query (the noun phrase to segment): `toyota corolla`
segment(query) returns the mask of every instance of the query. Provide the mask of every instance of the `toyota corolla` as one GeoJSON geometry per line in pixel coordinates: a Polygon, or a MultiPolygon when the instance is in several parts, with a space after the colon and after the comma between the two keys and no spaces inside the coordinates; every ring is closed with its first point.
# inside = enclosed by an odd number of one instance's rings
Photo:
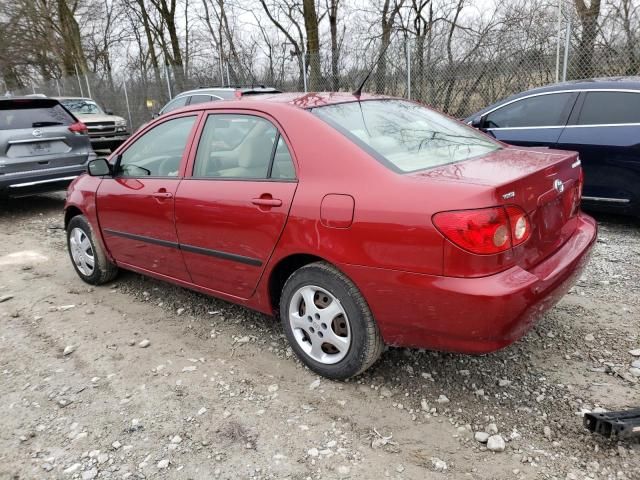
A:
{"type": "Polygon", "coordinates": [[[278,317],[294,351],[315,373],[339,379],[357,375],[375,362],[386,344],[477,354],[495,351],[519,339],[540,315],[560,299],[583,269],[598,232],[594,220],[579,210],[583,173],[576,153],[509,147],[463,124],[415,103],[373,95],[315,94],[281,94],[196,105],[171,112],[151,122],[106,159],[96,159],[69,188],[64,216],[71,261],[81,279],[93,285],[111,281],[120,268],[159,278],[278,317]]]}

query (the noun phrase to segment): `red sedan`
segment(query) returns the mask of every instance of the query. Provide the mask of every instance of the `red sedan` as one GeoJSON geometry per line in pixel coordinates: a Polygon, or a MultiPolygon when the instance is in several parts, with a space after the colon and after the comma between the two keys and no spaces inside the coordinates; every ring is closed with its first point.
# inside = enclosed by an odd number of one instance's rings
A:
{"type": "Polygon", "coordinates": [[[578,210],[583,182],[580,161],[575,153],[510,147],[417,103],[383,97],[312,93],[283,94],[196,105],[160,117],[138,132],[108,158],[94,160],[68,190],[65,216],[69,253],[78,275],[89,284],[100,284],[113,279],[119,267],[142,273],[280,317],[291,347],[312,370],[330,378],[346,378],[360,373],[376,361],[385,345],[399,345],[477,354],[497,350],[521,338],[538,316],[560,299],[583,268],[598,231],[594,220],[578,210]]]}

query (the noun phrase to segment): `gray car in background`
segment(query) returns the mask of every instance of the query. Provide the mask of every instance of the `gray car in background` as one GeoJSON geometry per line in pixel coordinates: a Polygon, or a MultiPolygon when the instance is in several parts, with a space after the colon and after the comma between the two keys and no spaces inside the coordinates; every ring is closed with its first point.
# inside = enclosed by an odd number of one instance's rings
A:
{"type": "Polygon", "coordinates": [[[0,97],[0,197],[18,197],[32,194],[65,189],[74,178],[85,172],[87,162],[95,157],[89,139],[86,126],[80,122],[55,99],[34,97],[0,97]]]}
{"type": "Polygon", "coordinates": [[[185,106],[200,103],[223,100],[232,100],[242,96],[281,93],[280,90],[270,87],[266,87],[262,86],[234,87],[202,87],[198,89],[183,92],[177,95],[159,111],[158,116],[185,106]]]}

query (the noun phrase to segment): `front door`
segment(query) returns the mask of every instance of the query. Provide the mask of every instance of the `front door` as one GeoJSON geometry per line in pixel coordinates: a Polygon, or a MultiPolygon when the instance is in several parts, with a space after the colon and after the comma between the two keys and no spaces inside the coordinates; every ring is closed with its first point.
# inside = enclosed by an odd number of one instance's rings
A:
{"type": "Polygon", "coordinates": [[[240,298],[247,298],[251,296],[284,228],[297,185],[293,161],[283,136],[271,121],[259,115],[226,114],[210,114],[202,130],[191,177],[187,176],[179,185],[175,203],[176,225],[180,246],[191,278],[196,285],[240,298]]]}
{"type": "Polygon", "coordinates": [[[117,263],[143,269],[158,274],[185,281],[191,281],[179,249],[174,220],[174,198],[183,174],[191,138],[198,115],[193,114],[169,119],[145,132],[124,151],[115,166],[116,172],[113,178],[103,179],[97,191],[97,213],[106,246],[115,259],[117,263]]]}
{"type": "Polygon", "coordinates": [[[483,129],[499,140],[509,144],[529,147],[536,146],[543,146],[554,147],[560,136],[575,103],[578,93],[572,92],[565,92],[561,93],[553,93],[528,97],[507,104],[484,116],[483,129]]]}

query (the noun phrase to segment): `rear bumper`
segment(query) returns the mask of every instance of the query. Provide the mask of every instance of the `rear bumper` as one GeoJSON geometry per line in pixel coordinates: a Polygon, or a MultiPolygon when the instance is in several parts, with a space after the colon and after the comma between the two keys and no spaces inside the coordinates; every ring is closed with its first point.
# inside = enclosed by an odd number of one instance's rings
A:
{"type": "Polygon", "coordinates": [[[464,278],[442,277],[341,264],[342,269],[361,289],[377,321],[386,344],[477,354],[492,352],[512,343],[524,335],[541,315],[560,300],[581,274],[597,235],[597,226],[592,218],[581,213],[578,219],[576,231],[558,251],[529,271],[514,267],[498,274],[480,278],[464,278]]]}
{"type": "MultiPolygon", "coordinates": [[[[86,163],[67,167],[46,169],[18,174],[0,175],[0,196],[5,196],[16,197],[52,191],[63,190],[78,176],[86,172],[86,163]]],[[[96,157],[90,156],[91,159],[96,157]]]]}

